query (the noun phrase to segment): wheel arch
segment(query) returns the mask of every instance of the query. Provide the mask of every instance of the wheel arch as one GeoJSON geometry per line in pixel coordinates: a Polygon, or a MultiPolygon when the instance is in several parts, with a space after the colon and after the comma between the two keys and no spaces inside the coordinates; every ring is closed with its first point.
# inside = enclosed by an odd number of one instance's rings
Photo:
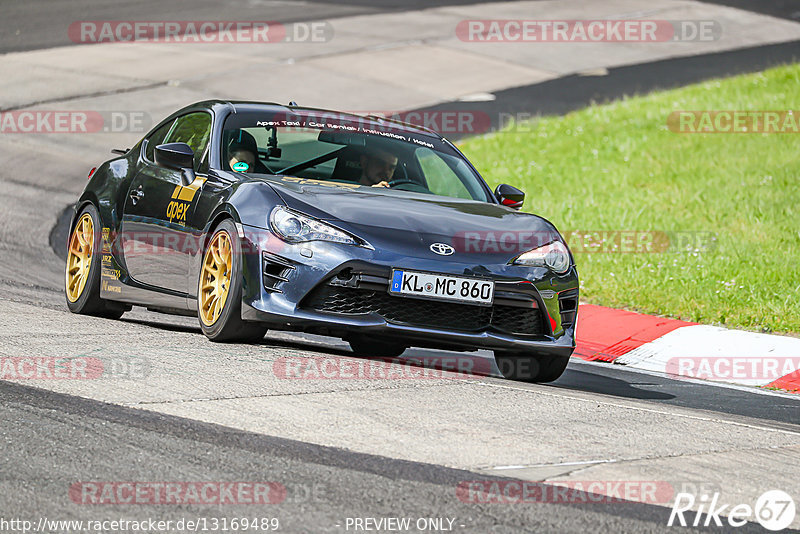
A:
{"type": "Polygon", "coordinates": [[[95,194],[89,190],[83,193],[78,201],[74,206],[74,211],[71,218],[68,230],[68,240],[74,229],[78,219],[79,214],[85,209],[87,205],[93,205],[97,210],[102,222],[102,214],[99,206],[99,202],[95,194]]]}
{"type": "Polygon", "coordinates": [[[204,230],[201,250],[201,254],[204,252],[212,235],[214,229],[225,219],[232,219],[236,225],[241,225],[241,219],[237,211],[234,206],[228,203],[224,203],[217,207],[209,218],[204,230]]]}
{"type": "MultiPolygon", "coordinates": [[[[189,274],[189,281],[195,281],[199,279],[200,272],[204,254],[215,229],[223,220],[230,219],[237,225],[241,225],[241,220],[235,207],[228,203],[221,203],[211,214],[198,240],[197,252],[191,264],[191,270],[189,274]]],[[[196,284],[190,282],[189,287],[190,288],[188,305],[192,306],[197,297],[197,291],[196,284]]]]}

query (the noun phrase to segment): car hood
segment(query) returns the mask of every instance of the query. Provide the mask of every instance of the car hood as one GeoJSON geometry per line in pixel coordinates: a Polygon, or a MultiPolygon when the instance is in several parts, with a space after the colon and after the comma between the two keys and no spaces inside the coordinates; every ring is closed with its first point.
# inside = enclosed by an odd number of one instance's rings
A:
{"type": "Polygon", "coordinates": [[[510,252],[520,253],[550,242],[560,237],[553,225],[539,216],[519,212],[496,204],[396,190],[369,189],[362,187],[317,185],[321,182],[269,180],[270,185],[289,207],[319,219],[329,221],[366,239],[374,245],[387,246],[405,244],[425,244],[426,248],[435,241],[453,245],[460,252],[480,251],[484,254],[496,252],[507,257],[510,252]]]}

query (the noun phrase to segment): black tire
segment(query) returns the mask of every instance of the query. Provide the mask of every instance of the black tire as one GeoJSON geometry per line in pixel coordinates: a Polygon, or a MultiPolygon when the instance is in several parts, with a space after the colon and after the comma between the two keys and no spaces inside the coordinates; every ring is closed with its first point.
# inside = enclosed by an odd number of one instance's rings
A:
{"type": "Polygon", "coordinates": [[[88,204],[78,215],[75,227],[71,228],[67,241],[67,255],[65,269],[65,298],[69,309],[72,313],[102,317],[112,319],[119,319],[125,311],[125,305],[119,304],[104,300],[100,296],[102,235],[100,218],[97,210],[92,204],[88,204]],[[77,239],[77,232],[81,222],[87,215],[91,220],[92,236],[89,253],[89,265],[88,274],[81,290],[78,286],[72,296],[77,298],[70,300],[70,269],[74,268],[76,257],[72,252],[73,240],[77,239]]]}
{"type": "Polygon", "coordinates": [[[353,352],[359,357],[376,358],[395,358],[400,356],[408,347],[399,343],[385,340],[376,340],[360,336],[356,337],[352,337],[347,340],[353,352]]]}
{"type": "Polygon", "coordinates": [[[570,357],[561,355],[537,356],[495,351],[495,358],[498,369],[504,378],[512,380],[536,383],[543,383],[555,381],[563,374],[569,362],[570,357]]]}
{"type": "Polygon", "coordinates": [[[242,260],[241,245],[235,225],[229,218],[221,222],[214,230],[203,252],[203,260],[198,281],[198,318],[204,335],[213,342],[253,342],[262,339],[268,330],[263,324],[243,321],[241,317],[242,283],[242,260]],[[209,324],[203,320],[201,283],[205,274],[203,269],[212,244],[220,233],[226,233],[232,247],[231,254],[232,267],[230,271],[230,286],[223,306],[217,318],[209,324]]]}

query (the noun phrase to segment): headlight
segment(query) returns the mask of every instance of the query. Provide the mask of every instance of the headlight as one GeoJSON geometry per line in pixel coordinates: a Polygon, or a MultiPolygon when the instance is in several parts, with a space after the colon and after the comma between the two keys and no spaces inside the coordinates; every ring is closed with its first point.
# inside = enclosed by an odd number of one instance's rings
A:
{"type": "Polygon", "coordinates": [[[312,241],[326,241],[367,247],[371,248],[366,242],[332,226],[284,207],[278,205],[271,213],[269,219],[270,226],[274,233],[287,242],[294,243],[312,241]]]}
{"type": "Polygon", "coordinates": [[[570,266],[570,258],[569,253],[565,245],[560,241],[554,241],[550,243],[524,253],[513,260],[511,263],[516,265],[535,266],[547,267],[557,273],[562,274],[568,271],[570,266]]]}

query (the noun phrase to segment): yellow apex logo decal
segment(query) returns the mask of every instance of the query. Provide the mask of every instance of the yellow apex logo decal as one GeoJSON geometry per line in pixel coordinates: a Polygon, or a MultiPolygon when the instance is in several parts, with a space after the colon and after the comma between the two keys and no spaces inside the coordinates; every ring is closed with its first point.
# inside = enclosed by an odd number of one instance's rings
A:
{"type": "Polygon", "coordinates": [[[168,204],[166,215],[170,222],[176,221],[182,224],[186,224],[186,217],[190,204],[193,200],[197,192],[202,186],[205,183],[206,179],[202,177],[197,177],[192,184],[187,186],[177,185],[176,186],[171,197],[174,200],[168,204]]]}

